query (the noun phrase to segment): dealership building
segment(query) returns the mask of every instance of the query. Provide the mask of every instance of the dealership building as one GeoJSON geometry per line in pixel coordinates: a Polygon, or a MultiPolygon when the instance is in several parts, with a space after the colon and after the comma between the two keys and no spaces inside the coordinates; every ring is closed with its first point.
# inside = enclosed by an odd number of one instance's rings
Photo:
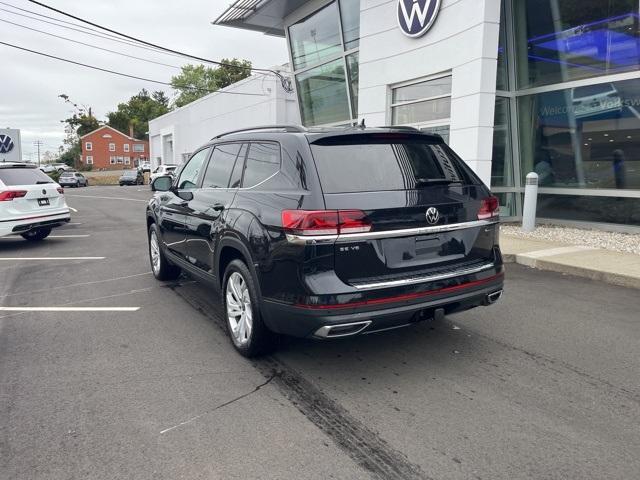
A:
{"type": "MultiPolygon", "coordinates": [[[[292,82],[289,93],[273,78],[269,93],[296,107],[274,116],[281,120],[300,121],[307,126],[345,125],[365,119],[368,126],[389,125],[409,126],[440,134],[500,197],[503,217],[517,218],[521,215],[526,174],[533,171],[540,176],[539,217],[568,224],[607,224],[608,228],[634,229],[640,226],[640,1],[634,0],[237,0],[213,23],[286,38],[292,82]]],[[[250,117],[228,127],[247,126],[250,117]]]]}

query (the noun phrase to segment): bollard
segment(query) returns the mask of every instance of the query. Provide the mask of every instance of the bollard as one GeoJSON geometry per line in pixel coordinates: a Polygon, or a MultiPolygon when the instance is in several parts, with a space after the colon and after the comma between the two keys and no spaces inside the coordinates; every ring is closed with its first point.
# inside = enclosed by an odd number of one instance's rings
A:
{"type": "Polygon", "coordinates": [[[526,180],[525,197],[524,201],[522,227],[523,231],[527,232],[531,232],[535,230],[536,224],[537,199],[538,193],[538,183],[539,175],[533,172],[527,175],[526,180]]]}

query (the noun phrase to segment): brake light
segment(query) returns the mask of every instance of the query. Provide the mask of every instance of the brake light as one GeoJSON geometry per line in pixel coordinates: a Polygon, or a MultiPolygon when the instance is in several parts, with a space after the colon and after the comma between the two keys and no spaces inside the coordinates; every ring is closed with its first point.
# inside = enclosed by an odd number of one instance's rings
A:
{"type": "Polygon", "coordinates": [[[26,196],[27,192],[28,191],[3,191],[5,192],[0,192],[0,201],[11,201],[16,198],[21,198],[26,196]]]}
{"type": "Polygon", "coordinates": [[[62,187],[58,187],[60,188],[57,188],[58,193],[62,195],[64,194],[64,189],[62,187]]]}
{"type": "Polygon", "coordinates": [[[366,217],[365,213],[359,210],[330,210],[316,211],[294,210],[286,210],[282,212],[282,226],[290,232],[299,235],[336,235],[342,233],[356,233],[367,232],[371,230],[371,224],[366,217]]]}
{"type": "Polygon", "coordinates": [[[499,216],[499,200],[496,196],[492,196],[482,200],[480,209],[478,213],[478,219],[481,220],[488,219],[499,216]]]}

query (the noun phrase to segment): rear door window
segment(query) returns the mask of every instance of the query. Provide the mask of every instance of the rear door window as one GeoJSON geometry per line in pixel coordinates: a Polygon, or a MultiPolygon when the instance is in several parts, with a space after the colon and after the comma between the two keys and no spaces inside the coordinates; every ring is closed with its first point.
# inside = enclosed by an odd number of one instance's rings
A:
{"type": "Polygon", "coordinates": [[[204,188],[227,188],[229,184],[231,175],[243,145],[239,143],[231,143],[229,144],[223,144],[215,146],[211,159],[206,170],[202,186],[204,188]]]}
{"type": "Polygon", "coordinates": [[[278,172],[280,168],[280,148],[279,144],[273,143],[251,143],[246,161],[242,184],[243,188],[251,188],[263,182],[278,172]]]}
{"type": "Polygon", "coordinates": [[[360,192],[408,190],[450,183],[475,184],[479,183],[445,143],[431,141],[423,137],[402,135],[360,136],[351,136],[327,138],[311,145],[324,193],[355,193],[360,192]]]}
{"type": "Polygon", "coordinates": [[[31,168],[0,168],[0,180],[5,186],[28,185],[53,183],[53,180],[39,169],[31,168]]]}

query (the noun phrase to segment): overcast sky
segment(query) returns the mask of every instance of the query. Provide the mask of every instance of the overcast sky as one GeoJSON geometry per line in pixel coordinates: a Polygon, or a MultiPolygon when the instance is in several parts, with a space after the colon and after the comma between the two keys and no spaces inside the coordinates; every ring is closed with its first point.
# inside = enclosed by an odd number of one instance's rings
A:
{"type": "MultiPolygon", "coordinates": [[[[145,87],[149,90],[163,89],[172,98],[171,88],[90,70],[0,45],[2,64],[0,71],[0,127],[21,128],[24,159],[35,159],[33,142],[38,138],[44,142],[44,150],[56,150],[65,136],[61,120],[72,115],[72,108],[57,97],[66,93],[74,102],[92,107],[95,116],[100,120],[120,102],[125,101],[145,87]]],[[[157,44],[207,58],[216,59],[237,57],[251,60],[256,67],[270,67],[287,62],[287,50],[284,40],[244,30],[210,25],[212,21],[223,11],[232,0],[184,0],[177,2],[161,0],[41,0],[46,4],[94,22],[157,44]]],[[[152,60],[177,66],[189,63],[186,59],[156,53],[86,35],[11,13],[6,10],[30,16],[34,15],[13,9],[7,4],[51,16],[58,15],[25,0],[0,0],[0,23],[0,41],[101,67],[168,82],[180,69],[152,64],[89,48],[6,23],[8,21],[152,60]]],[[[65,17],[58,17],[67,21],[74,21],[65,17]]]]}

